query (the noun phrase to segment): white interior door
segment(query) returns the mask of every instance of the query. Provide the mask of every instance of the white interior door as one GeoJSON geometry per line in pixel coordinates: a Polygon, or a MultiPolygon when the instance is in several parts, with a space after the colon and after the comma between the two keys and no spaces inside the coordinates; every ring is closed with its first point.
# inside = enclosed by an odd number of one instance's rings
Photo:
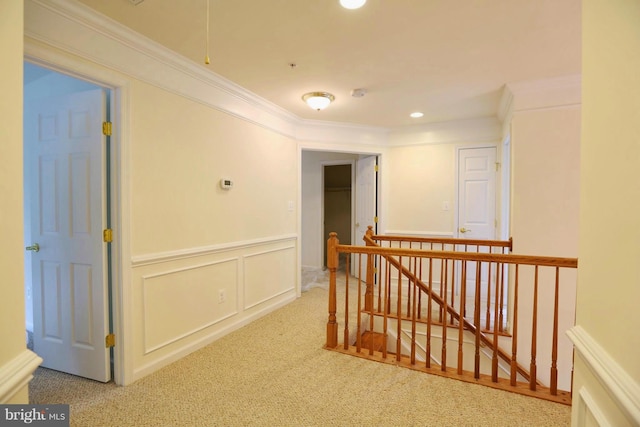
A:
{"type": "MultiPolygon", "coordinates": [[[[493,240],[496,236],[496,147],[482,147],[480,148],[467,148],[458,150],[458,227],[457,234],[459,238],[493,240]]],[[[472,299],[475,294],[476,268],[475,263],[467,263],[467,297],[472,299]]],[[[488,285],[488,268],[485,267],[481,274],[481,300],[486,300],[486,289],[488,285]]]]}
{"type": "Polygon", "coordinates": [[[27,193],[30,213],[31,241],[26,243],[31,247],[34,325],[34,351],[44,359],[42,366],[104,382],[110,381],[110,366],[109,349],[105,347],[105,337],[108,332],[108,304],[105,274],[106,256],[102,235],[104,220],[104,139],[102,129],[106,108],[106,95],[102,89],[87,91],[39,100],[24,114],[25,174],[29,174],[27,193]]]}
{"type": "Polygon", "coordinates": [[[476,239],[494,239],[496,232],[496,147],[486,147],[482,148],[459,149],[458,168],[459,173],[458,182],[458,237],[476,239]]]}
{"type": "MultiPolygon", "coordinates": [[[[376,219],[377,197],[377,173],[376,162],[377,156],[363,156],[358,159],[356,163],[356,203],[354,240],[352,245],[364,245],[363,237],[365,234],[369,225],[374,226],[375,231],[376,219]]],[[[357,259],[352,259],[352,274],[357,277],[358,269],[357,259]]],[[[366,257],[361,257],[362,265],[361,264],[363,280],[366,273],[366,257]]]]}

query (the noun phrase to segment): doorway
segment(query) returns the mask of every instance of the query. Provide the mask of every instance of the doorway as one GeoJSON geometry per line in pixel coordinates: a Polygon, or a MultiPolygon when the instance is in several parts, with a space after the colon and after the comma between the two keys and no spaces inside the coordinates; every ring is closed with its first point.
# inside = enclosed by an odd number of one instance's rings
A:
{"type": "Polygon", "coordinates": [[[107,383],[113,378],[112,349],[105,346],[105,340],[112,330],[110,290],[110,244],[102,231],[110,228],[110,133],[103,131],[103,122],[109,122],[110,90],[85,81],[25,62],[24,71],[24,181],[25,278],[26,326],[29,346],[45,360],[41,366],[107,383]]]}
{"type": "MultiPolygon", "coordinates": [[[[324,226],[323,241],[324,245],[323,250],[323,266],[327,266],[327,252],[326,243],[330,232],[336,232],[341,244],[351,245],[352,239],[351,235],[353,227],[353,206],[354,202],[353,197],[352,184],[354,179],[353,174],[353,162],[342,164],[325,164],[323,168],[323,222],[324,226]]],[[[344,266],[344,259],[339,259],[339,266],[344,266]]],[[[346,254],[341,254],[342,258],[346,254]]]]}

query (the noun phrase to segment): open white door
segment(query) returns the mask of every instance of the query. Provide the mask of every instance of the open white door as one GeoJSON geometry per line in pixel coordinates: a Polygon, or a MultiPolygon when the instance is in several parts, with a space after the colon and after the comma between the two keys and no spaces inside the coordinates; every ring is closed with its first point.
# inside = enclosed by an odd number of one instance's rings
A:
{"type": "Polygon", "coordinates": [[[25,174],[30,174],[25,196],[30,206],[31,228],[32,242],[26,242],[32,252],[32,277],[34,312],[34,351],[44,359],[42,366],[103,382],[110,381],[110,351],[105,345],[105,337],[108,332],[108,310],[107,285],[105,277],[106,249],[103,242],[105,149],[102,127],[106,110],[106,93],[101,89],[38,100],[24,115],[25,174]]]}
{"type": "MultiPolygon", "coordinates": [[[[369,225],[374,226],[374,231],[376,226],[377,192],[377,166],[376,164],[377,156],[363,156],[358,159],[356,163],[356,196],[355,228],[353,245],[364,245],[363,237],[365,234],[369,225]]],[[[352,259],[352,274],[357,277],[358,273],[357,259],[352,259]]],[[[366,257],[362,257],[362,275],[364,279],[366,272],[366,257]]]]}

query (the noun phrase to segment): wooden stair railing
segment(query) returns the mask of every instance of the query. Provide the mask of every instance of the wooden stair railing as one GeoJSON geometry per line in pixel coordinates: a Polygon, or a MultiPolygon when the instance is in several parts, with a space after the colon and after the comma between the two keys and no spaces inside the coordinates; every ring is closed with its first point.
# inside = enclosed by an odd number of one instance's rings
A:
{"type": "MultiPolygon", "coordinates": [[[[576,270],[577,260],[573,258],[558,258],[475,252],[436,251],[419,249],[340,245],[335,233],[331,233],[328,245],[328,266],[330,275],[329,308],[326,348],[387,363],[393,363],[411,368],[563,403],[570,404],[571,394],[558,388],[559,356],[563,365],[572,365],[572,355],[559,354],[559,323],[572,326],[573,319],[559,318],[560,280],[560,270],[576,270]],[[496,267],[498,279],[507,282],[512,302],[510,309],[510,324],[507,331],[501,331],[494,320],[492,331],[480,330],[480,291],[484,268],[492,265],[496,267]],[[337,282],[336,275],[339,253],[354,254],[358,257],[367,256],[365,280],[361,271],[357,274],[357,342],[352,346],[349,330],[349,275],[345,276],[344,337],[341,347],[338,342],[337,299],[337,282]],[[467,311],[465,293],[467,286],[460,286],[459,309],[448,303],[448,299],[434,290],[434,265],[439,261],[443,267],[448,263],[460,265],[460,283],[475,285],[472,317],[464,315],[467,311]],[[383,334],[384,339],[383,350],[362,352],[361,338],[363,322],[367,332],[383,334]],[[457,330],[457,354],[457,367],[448,366],[447,355],[448,329],[457,330]],[[462,341],[468,336],[473,337],[473,368],[465,368],[466,354],[462,341]],[[432,305],[440,306],[452,320],[439,324],[432,321],[432,305]],[[442,339],[441,360],[431,365],[433,340],[442,339]],[[539,289],[552,286],[553,305],[549,308],[539,296],[539,289]],[[419,333],[425,336],[424,364],[418,364],[416,347],[422,347],[415,338],[419,333]],[[427,297],[426,319],[419,319],[416,294],[427,297]],[[396,333],[395,357],[388,358],[386,338],[390,332],[396,333]],[[539,352],[550,366],[548,377],[538,378],[539,352]],[[402,339],[404,323],[410,325],[408,355],[402,339]],[[482,371],[483,353],[490,353],[490,376],[482,371]],[[507,363],[508,378],[499,377],[499,358],[507,363]],[[376,291],[373,286],[374,278],[372,273],[374,264],[381,268],[377,275],[381,287],[376,291]],[[545,314],[551,316],[553,323],[551,332],[543,330],[545,314]],[[538,339],[547,336],[551,342],[550,356],[542,351],[546,343],[538,339]],[[428,279],[421,279],[423,262],[428,262],[428,279]],[[530,351],[528,372],[521,365],[528,358],[521,355],[530,351]],[[397,275],[395,286],[396,295],[392,295],[392,273],[397,275]],[[467,282],[466,274],[475,269],[475,279],[467,282]],[[378,310],[374,310],[373,298],[376,292],[379,299],[378,310]],[[525,270],[531,270],[533,277],[530,283],[526,281],[525,270]],[[531,300],[525,303],[520,300],[525,293],[530,293],[531,300]],[[396,331],[387,330],[389,322],[396,322],[396,331]],[[441,327],[441,337],[436,337],[433,330],[441,327]],[[546,274],[547,268],[556,273],[549,279],[546,274]],[[505,344],[510,347],[510,354],[500,348],[505,344]],[[509,277],[505,279],[505,269],[498,266],[507,266],[509,277]],[[366,323],[361,320],[362,314],[369,316],[366,323]],[[403,306],[406,299],[408,308],[405,313],[403,306]],[[403,277],[408,281],[408,286],[403,284],[403,277]],[[367,285],[362,293],[362,283],[367,285]],[[383,319],[377,323],[374,318],[383,319]],[[524,344],[525,351],[519,351],[524,344]]],[[[445,287],[454,269],[441,269],[440,288],[445,287]]],[[[498,304],[494,304],[494,318],[498,319],[498,304]]],[[[495,300],[505,297],[495,292],[495,300]]],[[[368,245],[374,244],[369,232],[368,245]]],[[[568,375],[563,370],[563,378],[568,375]]]]}
{"type": "MultiPolygon", "coordinates": [[[[401,265],[400,262],[390,255],[382,255],[393,267],[400,270],[402,274],[415,284],[421,292],[423,292],[451,316],[451,325],[455,321],[460,322],[461,317],[459,312],[454,309],[454,301],[452,296],[451,305],[447,304],[442,295],[433,292],[425,283],[406,267],[401,265]]],[[[492,350],[494,349],[494,340],[486,336],[477,326],[480,322],[472,323],[462,316],[463,328],[479,336],[480,341],[492,350]]],[[[476,240],[468,245],[486,246],[490,248],[494,242],[497,247],[511,247],[511,240],[507,242],[499,241],[486,241],[476,240]],[[510,246],[503,245],[504,242],[510,246]]],[[[514,366],[518,373],[528,380],[530,379],[530,373],[523,367],[516,362],[514,366]]],[[[511,357],[508,353],[498,347],[496,355],[508,363],[512,362],[511,357]]],[[[371,235],[367,234],[363,238],[367,245],[378,247],[371,235]]],[[[368,273],[366,281],[367,295],[370,291],[368,290],[373,287],[373,280],[370,280],[368,273]]],[[[436,239],[438,240],[456,244],[459,239],[436,239]]],[[[431,239],[419,239],[423,241],[428,241],[431,239]]],[[[460,358],[457,364],[461,364],[460,358]]],[[[370,314],[375,314],[372,310],[370,314]]],[[[460,366],[458,370],[463,370],[460,366]]],[[[366,305],[364,310],[367,311],[366,305]]]]}

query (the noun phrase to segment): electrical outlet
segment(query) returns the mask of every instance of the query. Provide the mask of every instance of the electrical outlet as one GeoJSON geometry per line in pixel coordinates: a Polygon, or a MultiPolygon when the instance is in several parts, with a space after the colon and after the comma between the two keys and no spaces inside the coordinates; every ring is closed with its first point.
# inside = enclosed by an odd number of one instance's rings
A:
{"type": "Polygon", "coordinates": [[[225,289],[221,289],[220,291],[219,289],[219,294],[218,303],[221,304],[225,302],[226,300],[226,291],[225,289]]]}

